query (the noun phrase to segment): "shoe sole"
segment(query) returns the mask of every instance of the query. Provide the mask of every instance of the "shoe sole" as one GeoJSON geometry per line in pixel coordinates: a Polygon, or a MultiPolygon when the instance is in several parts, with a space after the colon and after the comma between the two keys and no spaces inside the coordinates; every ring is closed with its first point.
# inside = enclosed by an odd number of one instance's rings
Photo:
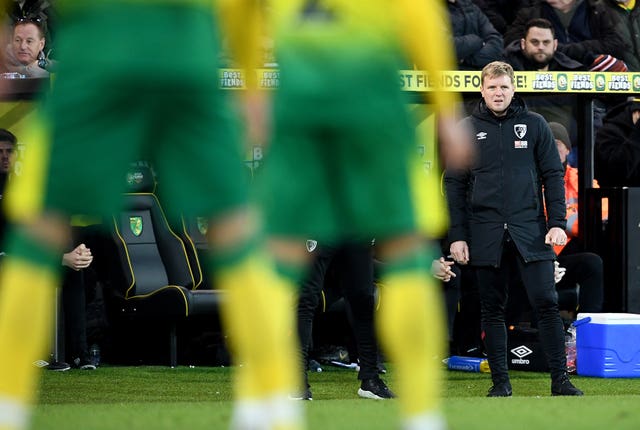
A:
{"type": "Polygon", "coordinates": [[[364,390],[361,388],[359,389],[358,390],[358,395],[363,398],[378,400],[387,400],[391,398],[382,397],[370,391],[364,390]]]}
{"type": "Polygon", "coordinates": [[[63,372],[67,371],[71,369],[71,367],[67,367],[65,368],[47,368],[46,370],[50,371],[59,372],[63,372]]]}
{"type": "Polygon", "coordinates": [[[80,370],[95,370],[98,368],[94,365],[84,365],[79,367],[80,370]]]}
{"type": "Polygon", "coordinates": [[[289,400],[302,401],[312,401],[313,399],[312,397],[298,396],[288,395],[289,400]]]}

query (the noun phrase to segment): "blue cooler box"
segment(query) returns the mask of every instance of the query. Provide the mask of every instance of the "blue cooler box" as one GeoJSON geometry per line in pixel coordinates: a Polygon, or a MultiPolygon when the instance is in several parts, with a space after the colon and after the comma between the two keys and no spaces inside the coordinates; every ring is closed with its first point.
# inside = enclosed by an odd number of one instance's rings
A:
{"type": "Polygon", "coordinates": [[[577,364],[577,374],[583,376],[593,376],[609,378],[621,378],[640,377],[640,315],[624,313],[579,313],[575,324],[576,328],[577,364]]]}

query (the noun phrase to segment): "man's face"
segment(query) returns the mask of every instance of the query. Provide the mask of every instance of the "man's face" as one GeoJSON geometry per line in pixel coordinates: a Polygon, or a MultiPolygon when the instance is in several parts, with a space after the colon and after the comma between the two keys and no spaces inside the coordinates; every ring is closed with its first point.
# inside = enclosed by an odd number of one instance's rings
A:
{"type": "Polygon", "coordinates": [[[566,162],[568,154],[570,153],[570,151],[567,147],[561,140],[557,139],[555,139],[556,144],[560,158],[561,161],[564,166],[565,161],[566,162]]]}
{"type": "Polygon", "coordinates": [[[4,141],[0,141],[0,173],[4,174],[9,173],[13,165],[15,158],[16,153],[14,145],[12,143],[4,141]]]}
{"type": "Polygon", "coordinates": [[[551,29],[535,27],[531,27],[528,31],[524,39],[521,39],[521,49],[524,56],[529,60],[537,65],[539,70],[546,67],[552,59],[557,48],[557,39],[554,39],[551,29]]]}
{"type": "Polygon", "coordinates": [[[495,115],[500,116],[504,115],[512,100],[515,92],[515,89],[508,74],[494,77],[486,76],[482,84],[481,90],[481,94],[489,110],[491,110],[495,115]]]}
{"type": "Polygon", "coordinates": [[[546,1],[552,8],[561,10],[565,10],[571,7],[576,1],[577,0],[546,0],[546,1]]]}
{"type": "Polygon", "coordinates": [[[43,50],[45,44],[45,40],[38,26],[33,23],[27,22],[19,23],[14,27],[12,46],[14,54],[20,63],[26,66],[36,61],[39,53],[43,50]]]}

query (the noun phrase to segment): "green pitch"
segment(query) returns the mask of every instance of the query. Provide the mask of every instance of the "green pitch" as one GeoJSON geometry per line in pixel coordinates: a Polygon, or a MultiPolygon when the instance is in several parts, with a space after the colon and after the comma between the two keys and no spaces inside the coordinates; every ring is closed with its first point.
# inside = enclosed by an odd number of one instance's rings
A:
{"type": "MultiPolygon", "coordinates": [[[[36,407],[32,428],[38,430],[182,430],[204,430],[225,429],[231,410],[230,369],[205,367],[172,369],[164,367],[102,367],[95,371],[44,372],[40,392],[40,404],[36,407]]],[[[549,375],[541,373],[511,372],[514,397],[489,399],[484,396],[491,385],[489,375],[459,372],[446,372],[444,406],[450,430],[488,429],[493,430],[563,429],[596,430],[637,430],[640,426],[640,379],[609,379],[574,377],[574,383],[586,393],[583,398],[566,398],[550,397],[549,375]]],[[[325,367],[325,372],[309,374],[315,400],[304,403],[310,430],[397,429],[397,402],[359,399],[357,393],[356,371],[325,367]]],[[[393,375],[391,371],[384,378],[393,390],[393,375]]]]}

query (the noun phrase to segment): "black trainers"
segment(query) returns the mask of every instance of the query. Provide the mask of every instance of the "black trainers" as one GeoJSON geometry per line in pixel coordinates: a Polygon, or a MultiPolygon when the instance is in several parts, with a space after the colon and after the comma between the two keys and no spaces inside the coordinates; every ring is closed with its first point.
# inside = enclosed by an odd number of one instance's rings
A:
{"type": "Polygon", "coordinates": [[[60,372],[70,370],[71,366],[65,362],[54,361],[45,366],[46,370],[55,371],[56,371],[60,372]]]}
{"type": "Polygon", "coordinates": [[[552,396],[582,396],[585,394],[573,385],[566,374],[564,374],[552,382],[551,391],[552,396]]]}
{"type": "Polygon", "coordinates": [[[375,377],[376,378],[365,379],[361,381],[361,386],[358,390],[358,395],[363,398],[374,399],[378,400],[396,398],[395,394],[388,388],[382,379],[375,377]]]}
{"type": "Polygon", "coordinates": [[[512,387],[509,381],[506,382],[499,383],[493,385],[488,392],[487,397],[512,397],[512,387]]]}
{"type": "Polygon", "coordinates": [[[84,370],[96,370],[97,367],[94,364],[87,360],[78,358],[73,359],[73,367],[77,369],[84,370]]]}

